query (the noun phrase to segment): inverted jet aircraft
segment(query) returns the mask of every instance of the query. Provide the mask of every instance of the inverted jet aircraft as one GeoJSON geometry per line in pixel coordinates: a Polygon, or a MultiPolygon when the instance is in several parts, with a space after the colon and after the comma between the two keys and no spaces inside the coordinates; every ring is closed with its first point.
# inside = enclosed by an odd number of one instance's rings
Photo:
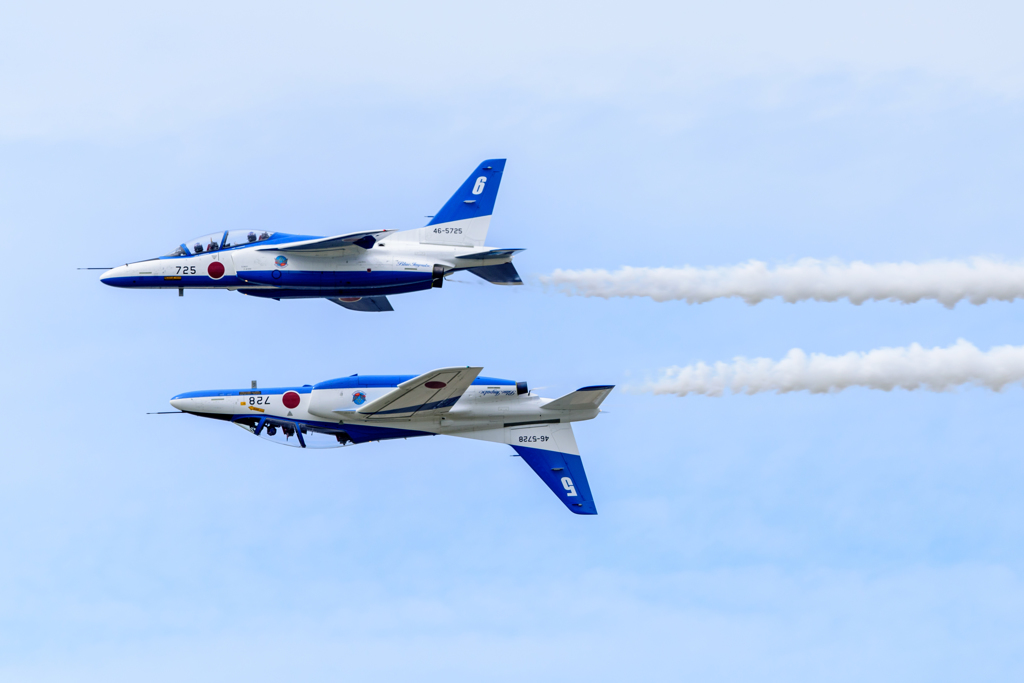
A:
{"type": "Polygon", "coordinates": [[[351,376],[299,387],[256,389],[218,390],[183,393],[170,399],[171,406],[185,413],[227,421],[261,437],[300,448],[337,447],[376,441],[440,434],[509,444],[568,508],[576,514],[597,514],[596,509],[570,422],[594,419],[614,386],[588,386],[554,400],[535,396],[523,382],[479,376],[481,367],[451,367],[434,370],[419,376],[351,376]]]}
{"type": "Polygon", "coordinates": [[[446,276],[464,270],[497,285],[519,285],[523,283],[510,260],[522,249],[493,249],[484,244],[506,160],[493,159],[482,162],[425,227],[405,231],[373,230],[326,237],[318,237],[257,230],[225,230],[181,243],[168,255],[112,268],[100,277],[105,284],[121,288],[178,289],[181,296],[185,289],[229,289],[255,296],[277,299],[324,298],[351,310],[374,312],[393,310],[386,296],[441,287],[446,276]]]}

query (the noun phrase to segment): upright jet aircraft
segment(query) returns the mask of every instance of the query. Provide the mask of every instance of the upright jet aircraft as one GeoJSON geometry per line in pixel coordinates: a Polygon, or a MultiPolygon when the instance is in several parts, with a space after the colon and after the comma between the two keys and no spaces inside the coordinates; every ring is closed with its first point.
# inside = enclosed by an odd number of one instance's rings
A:
{"type": "Polygon", "coordinates": [[[323,237],[254,230],[225,230],[184,242],[168,255],[112,268],[101,277],[103,283],[120,288],[169,289],[230,289],[250,295],[275,299],[324,298],[351,310],[373,312],[393,310],[386,296],[441,287],[446,276],[463,269],[489,282],[501,285],[519,285],[523,283],[510,260],[522,249],[493,249],[484,244],[506,160],[493,159],[482,162],[425,228],[402,231],[378,230],[323,237]]]}
{"type": "Polygon", "coordinates": [[[181,412],[231,422],[262,438],[297,447],[335,447],[381,440],[434,435],[446,435],[509,444],[574,514],[597,513],[570,422],[594,419],[614,386],[588,386],[554,400],[534,396],[523,382],[479,376],[482,367],[451,367],[438,369],[419,376],[352,376],[299,387],[260,389],[234,390],[195,391],[174,396],[169,403],[181,412]]]}

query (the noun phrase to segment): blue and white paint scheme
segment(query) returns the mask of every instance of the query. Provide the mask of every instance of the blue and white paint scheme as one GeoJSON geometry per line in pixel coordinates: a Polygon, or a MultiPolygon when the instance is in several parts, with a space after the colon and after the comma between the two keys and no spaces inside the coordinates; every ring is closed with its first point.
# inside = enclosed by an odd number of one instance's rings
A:
{"type": "Polygon", "coordinates": [[[260,389],[222,390],[187,392],[171,398],[171,406],[185,413],[231,422],[256,435],[299,448],[338,447],[382,440],[434,435],[446,435],[509,444],[571,511],[577,514],[598,514],[570,423],[595,418],[613,386],[587,386],[555,400],[535,396],[523,382],[479,376],[482,367],[451,367],[437,369],[419,376],[351,376],[304,386],[260,389]]]}
{"type": "Polygon", "coordinates": [[[145,289],[199,289],[226,289],[273,299],[324,298],[352,310],[374,312],[393,310],[386,296],[441,287],[446,277],[462,269],[496,285],[518,285],[523,284],[511,260],[522,248],[495,249],[484,245],[506,160],[489,159],[480,164],[425,227],[405,231],[373,230],[323,237],[254,230],[225,230],[184,242],[166,256],[114,267],[102,275],[102,282],[115,287],[145,289]]]}

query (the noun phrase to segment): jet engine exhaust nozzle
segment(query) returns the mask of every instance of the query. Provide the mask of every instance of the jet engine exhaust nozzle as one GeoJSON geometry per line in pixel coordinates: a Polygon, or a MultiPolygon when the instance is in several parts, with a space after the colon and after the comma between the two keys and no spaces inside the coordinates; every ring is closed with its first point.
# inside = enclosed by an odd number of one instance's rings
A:
{"type": "Polygon", "coordinates": [[[440,288],[443,286],[445,271],[445,266],[438,264],[434,264],[432,272],[432,280],[431,284],[432,288],[440,288]]]}

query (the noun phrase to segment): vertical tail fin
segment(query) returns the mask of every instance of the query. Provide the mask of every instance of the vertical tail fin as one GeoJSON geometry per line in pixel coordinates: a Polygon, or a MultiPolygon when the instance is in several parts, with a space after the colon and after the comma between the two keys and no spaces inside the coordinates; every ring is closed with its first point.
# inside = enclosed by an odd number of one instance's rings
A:
{"type": "Polygon", "coordinates": [[[481,163],[421,232],[421,243],[442,244],[457,246],[480,246],[484,245],[506,159],[489,159],[481,163]]]}
{"type": "Polygon", "coordinates": [[[570,423],[553,420],[542,420],[537,422],[515,423],[500,428],[470,431],[454,432],[452,436],[509,444],[571,512],[580,515],[596,515],[597,511],[594,500],[570,423]]]}
{"type": "Polygon", "coordinates": [[[595,515],[597,511],[585,472],[581,457],[575,454],[534,448],[513,444],[515,450],[571,512],[582,515],[595,515]]]}
{"type": "Polygon", "coordinates": [[[506,428],[506,440],[572,513],[584,515],[598,514],[571,426],[567,423],[548,423],[506,428]]]}

